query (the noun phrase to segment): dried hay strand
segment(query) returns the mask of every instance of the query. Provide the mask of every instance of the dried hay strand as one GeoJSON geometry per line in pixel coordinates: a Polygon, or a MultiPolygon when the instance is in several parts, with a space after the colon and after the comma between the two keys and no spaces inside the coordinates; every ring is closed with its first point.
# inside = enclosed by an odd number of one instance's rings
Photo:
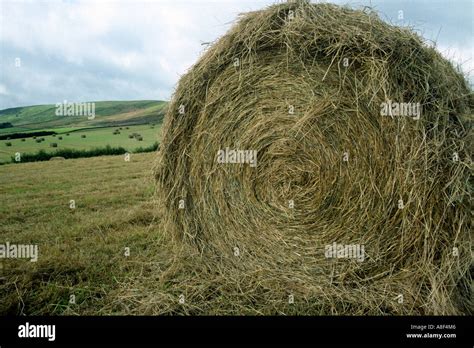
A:
{"type": "Polygon", "coordinates": [[[176,257],[160,278],[167,290],[159,301],[143,303],[153,313],[222,314],[472,314],[471,238],[469,173],[472,167],[467,139],[471,133],[473,97],[465,79],[451,64],[410,29],[388,25],[369,9],[355,10],[328,4],[315,4],[299,1],[271,6],[263,10],[244,14],[228,33],[208,48],[201,58],[180,80],[166,115],[161,146],[155,169],[156,198],[161,214],[163,232],[176,257]],[[219,150],[228,149],[257,151],[256,167],[246,163],[219,163],[219,150]],[[388,101],[420,106],[420,116],[382,116],[381,111],[388,101]],[[327,254],[333,245],[354,245],[364,249],[363,257],[352,258],[346,254],[327,254]],[[185,293],[180,304],[174,299],[185,293]]]}

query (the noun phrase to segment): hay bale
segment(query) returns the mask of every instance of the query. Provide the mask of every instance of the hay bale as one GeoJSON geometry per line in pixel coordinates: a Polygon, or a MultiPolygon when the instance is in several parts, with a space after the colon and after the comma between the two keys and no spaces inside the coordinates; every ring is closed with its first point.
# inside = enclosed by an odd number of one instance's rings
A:
{"type": "MultiPolygon", "coordinates": [[[[172,277],[183,279],[188,297],[193,295],[192,311],[234,313],[248,309],[251,313],[288,312],[287,294],[306,304],[305,313],[340,314],[456,314],[472,312],[470,230],[468,171],[471,162],[465,140],[470,130],[466,122],[474,104],[465,79],[452,65],[411,30],[389,25],[369,10],[353,10],[329,4],[312,4],[301,2],[276,5],[243,15],[234,27],[208,49],[190,71],[182,77],[166,113],[161,148],[155,171],[162,221],[161,229],[175,248],[177,259],[173,264],[172,277]],[[219,159],[235,162],[235,158],[222,156],[225,149],[257,151],[257,163],[222,163],[219,159]],[[393,103],[411,103],[414,111],[398,117],[393,103]],[[359,246],[361,258],[351,259],[348,246],[359,246]],[[176,268],[197,274],[194,283],[176,268]],[[382,116],[387,105],[391,105],[392,116],[382,116]],[[416,105],[421,106],[421,116],[417,119],[416,105]]],[[[183,283],[169,288],[177,294],[183,289],[183,283]]]]}

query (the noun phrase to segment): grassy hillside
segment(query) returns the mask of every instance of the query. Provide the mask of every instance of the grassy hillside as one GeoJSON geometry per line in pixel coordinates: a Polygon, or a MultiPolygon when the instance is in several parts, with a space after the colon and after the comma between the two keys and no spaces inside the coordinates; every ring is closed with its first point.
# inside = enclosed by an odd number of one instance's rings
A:
{"type": "Polygon", "coordinates": [[[103,101],[99,102],[95,102],[95,118],[90,120],[85,116],[56,116],[56,108],[55,104],[13,108],[0,110],[0,123],[8,122],[12,124],[14,128],[0,128],[0,134],[8,134],[18,132],[23,132],[43,130],[53,130],[58,128],[71,130],[72,129],[96,127],[106,127],[122,125],[153,123],[158,123],[162,120],[167,103],[163,101],[103,101]]]}

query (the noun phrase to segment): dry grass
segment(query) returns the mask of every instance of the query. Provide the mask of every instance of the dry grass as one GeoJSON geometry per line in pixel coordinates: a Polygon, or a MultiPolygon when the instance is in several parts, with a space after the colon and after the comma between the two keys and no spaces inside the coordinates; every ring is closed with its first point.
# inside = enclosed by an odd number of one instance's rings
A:
{"type": "Polygon", "coordinates": [[[156,272],[160,286],[137,279],[124,287],[124,300],[133,303],[134,313],[237,314],[438,314],[473,313],[472,293],[469,172],[473,166],[466,142],[473,103],[472,95],[462,75],[411,30],[385,24],[370,10],[357,11],[327,4],[299,3],[274,5],[260,11],[243,15],[230,31],[210,47],[189,72],[181,78],[167,113],[160,155],[156,166],[157,202],[162,212],[162,230],[175,254],[172,266],[165,272],[156,272]],[[258,167],[216,163],[217,150],[226,148],[258,150],[258,167]],[[388,100],[421,104],[421,119],[380,116],[380,104],[388,100]],[[365,245],[365,261],[325,258],[325,246],[334,243],[365,245]],[[185,200],[185,209],[179,209],[179,200],[185,200]],[[289,295],[294,295],[295,304],[288,304],[289,295]],[[459,154],[459,161],[452,161],[454,151],[459,154]],[[348,162],[342,161],[345,151],[349,154],[348,162]],[[289,208],[289,200],[294,200],[294,209],[289,208]],[[459,256],[453,255],[453,248],[457,248],[459,256]],[[177,301],[184,294],[184,304],[177,301]],[[405,208],[397,207],[401,199],[405,208]],[[287,112],[293,105],[294,115],[287,112]],[[295,19],[288,19],[291,10],[295,19]]]}
{"type": "Polygon", "coordinates": [[[154,208],[150,200],[153,193],[150,164],[154,154],[132,154],[130,162],[124,162],[124,156],[112,156],[83,159],[4,165],[0,167],[0,243],[23,244],[38,244],[38,262],[31,262],[26,259],[0,259],[0,314],[24,315],[47,315],[54,314],[83,315],[127,313],[126,306],[116,307],[116,292],[125,283],[140,276],[145,277],[162,262],[170,258],[162,247],[160,235],[149,232],[156,229],[154,208]],[[69,304],[71,294],[76,296],[76,304],[69,304]],[[69,205],[71,199],[75,200],[76,208],[72,210],[69,205]],[[130,256],[125,256],[125,247],[130,248],[130,256]]]}

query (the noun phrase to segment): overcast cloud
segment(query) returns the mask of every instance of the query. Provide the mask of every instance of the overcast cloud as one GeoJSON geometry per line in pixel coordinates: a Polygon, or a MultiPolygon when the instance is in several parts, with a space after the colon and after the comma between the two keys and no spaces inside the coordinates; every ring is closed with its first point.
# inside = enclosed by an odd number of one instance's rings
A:
{"type": "MultiPolygon", "coordinates": [[[[204,48],[202,43],[214,41],[226,32],[239,13],[258,9],[276,2],[264,0],[237,0],[217,1],[181,0],[133,1],[129,0],[105,1],[72,0],[68,1],[22,1],[0,0],[0,109],[19,106],[54,103],[64,101],[132,100],[149,99],[169,100],[178,79],[196,60],[204,48]],[[21,66],[15,66],[16,58],[21,59],[21,66]]],[[[394,23],[400,23],[397,12],[402,9],[404,16],[404,24],[414,25],[427,40],[436,40],[439,50],[447,57],[459,64],[473,82],[473,6],[471,0],[445,1],[428,0],[398,1],[383,1],[331,1],[354,6],[370,5],[378,10],[383,18],[394,23]]]]}

